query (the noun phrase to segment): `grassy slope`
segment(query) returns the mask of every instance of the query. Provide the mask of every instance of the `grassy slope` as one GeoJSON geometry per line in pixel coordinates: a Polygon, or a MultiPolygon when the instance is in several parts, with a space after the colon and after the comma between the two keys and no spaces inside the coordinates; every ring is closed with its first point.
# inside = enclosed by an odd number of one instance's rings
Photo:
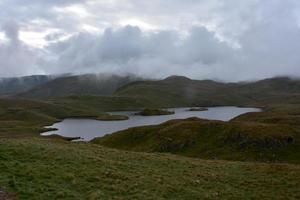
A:
{"type": "Polygon", "coordinates": [[[10,191],[16,193],[20,199],[152,199],[282,199],[300,199],[299,187],[300,183],[300,169],[299,165],[283,164],[271,164],[221,161],[211,161],[187,158],[164,154],[156,154],[138,153],[114,150],[95,145],[80,143],[70,143],[59,141],[40,139],[8,139],[0,140],[0,184],[10,191]]]}
{"type": "Polygon", "coordinates": [[[256,160],[263,161],[288,162],[300,163],[300,105],[275,105],[267,107],[262,113],[248,113],[238,117],[229,122],[211,121],[194,118],[183,120],[174,120],[158,125],[132,128],[99,138],[93,140],[94,143],[104,145],[109,147],[127,150],[153,152],[169,152],[182,155],[202,158],[215,159],[243,160],[250,161],[256,160]]]}
{"type": "Polygon", "coordinates": [[[115,95],[124,96],[144,97],[163,106],[177,106],[186,105],[184,106],[193,105],[197,105],[197,104],[205,106],[208,105],[216,105],[219,103],[213,100],[209,97],[213,95],[218,95],[217,89],[223,88],[223,84],[221,84],[211,81],[194,81],[184,77],[180,77],[174,76],[175,77],[170,77],[164,80],[156,81],[142,81],[131,83],[120,88],[115,92],[115,95]]]}
{"type": "Polygon", "coordinates": [[[83,95],[79,96],[72,96],[57,98],[53,100],[50,101],[52,102],[61,105],[65,105],[70,107],[74,107],[78,108],[82,110],[95,110],[95,109],[103,111],[111,111],[130,110],[134,110],[141,109],[147,106],[147,105],[152,106],[156,106],[157,104],[146,99],[142,98],[129,97],[115,96],[98,96],[86,95],[83,95]]]}
{"type": "Polygon", "coordinates": [[[267,123],[282,124],[286,124],[294,126],[299,126],[300,124],[300,104],[273,104],[275,105],[270,105],[264,109],[264,112],[256,113],[247,113],[243,115],[237,117],[232,121],[247,121],[252,122],[267,123]]]}
{"type": "Polygon", "coordinates": [[[251,83],[221,83],[208,80],[193,80],[183,77],[174,76],[163,80],[155,81],[142,81],[131,83],[118,89],[115,93],[116,95],[136,97],[145,97],[149,100],[160,103],[163,106],[203,106],[226,105],[265,105],[285,102],[286,103],[300,103],[300,81],[287,78],[273,78],[251,83]]]}
{"type": "Polygon", "coordinates": [[[62,119],[70,117],[91,117],[96,118],[98,117],[106,120],[115,119],[116,116],[110,116],[105,114],[104,111],[123,110],[134,110],[145,107],[147,105],[152,105],[152,103],[146,100],[141,100],[140,98],[99,96],[68,96],[70,97],[59,98],[45,102],[46,101],[29,100],[27,99],[0,98],[0,137],[15,137],[34,136],[39,135],[40,132],[47,129],[42,128],[47,125],[50,125],[62,119]]]}
{"type": "Polygon", "coordinates": [[[299,143],[300,137],[300,132],[295,128],[285,125],[262,124],[254,123],[231,122],[207,121],[194,118],[183,120],[174,120],[158,125],[132,128],[99,138],[93,140],[92,142],[106,146],[126,150],[153,152],[169,152],[182,155],[210,159],[223,159],[249,161],[257,161],[290,162],[300,163],[300,147],[299,143]]]}
{"type": "Polygon", "coordinates": [[[101,110],[93,109],[84,109],[79,107],[61,104],[58,104],[47,102],[36,101],[20,99],[0,99],[0,137],[17,137],[34,136],[39,135],[40,132],[44,130],[43,126],[50,125],[55,122],[62,119],[75,116],[92,117],[103,116],[104,114],[101,110]]]}
{"type": "MultiPolygon", "coordinates": [[[[171,98],[151,99],[146,99],[140,96],[120,97],[75,96],[62,98],[46,102],[24,100],[0,99],[0,185],[5,186],[11,191],[16,193],[22,199],[109,199],[113,196],[117,199],[201,199],[205,198],[210,199],[299,199],[299,165],[285,164],[269,164],[222,161],[207,161],[167,155],[129,152],[108,149],[97,145],[66,143],[59,140],[46,140],[31,136],[37,136],[43,126],[65,117],[72,116],[93,116],[102,114],[102,111],[140,108],[165,105],[183,105],[188,102],[177,97],[178,101],[172,102],[176,94],[172,93],[171,98]]],[[[299,162],[299,140],[294,131],[282,131],[282,126],[297,128],[299,112],[295,105],[287,106],[277,106],[268,108],[266,112],[255,115],[249,114],[236,118],[234,124],[243,125],[235,127],[217,122],[208,122],[204,132],[210,141],[201,144],[209,145],[204,148],[180,151],[175,149],[185,140],[179,132],[195,137],[194,130],[198,131],[204,124],[193,125],[182,123],[155,132],[147,127],[144,131],[149,132],[166,134],[162,147],[172,147],[182,155],[195,154],[200,150],[206,153],[206,158],[220,158],[244,160],[260,160],[294,162],[299,162]],[[278,137],[280,142],[275,144],[275,149],[257,149],[256,139],[263,135],[255,135],[254,141],[251,133],[261,133],[278,137]],[[224,149],[218,142],[213,151],[209,152],[205,148],[213,146],[215,140],[220,142],[223,136],[231,133],[231,130],[238,130],[250,135],[244,142],[245,137],[229,137],[234,141],[227,141],[234,145],[224,149]],[[286,139],[292,136],[296,143],[286,146],[281,146],[281,137],[286,139]],[[235,150],[240,146],[239,139],[250,148],[241,149],[241,153],[235,150]],[[274,130],[274,125],[250,126],[257,122],[267,124],[274,123],[279,124],[274,130]],[[169,145],[169,138],[175,136],[175,145],[169,145]],[[216,134],[210,136],[211,131],[215,133],[220,132],[224,135],[216,134]],[[278,150],[274,160],[273,153],[278,150]],[[218,123],[215,126],[209,123],[218,123]]],[[[261,102],[270,102],[264,96],[261,102]]],[[[205,99],[201,103],[213,104],[205,99]]],[[[238,98],[233,98],[235,102],[242,101],[238,98]]],[[[280,94],[276,101],[282,101],[280,94]]],[[[293,97],[293,103],[299,101],[293,97]]],[[[187,141],[188,145],[194,143],[187,141]]],[[[229,96],[235,97],[236,93],[229,96]]],[[[155,143],[150,139],[150,144],[155,143]]]]}

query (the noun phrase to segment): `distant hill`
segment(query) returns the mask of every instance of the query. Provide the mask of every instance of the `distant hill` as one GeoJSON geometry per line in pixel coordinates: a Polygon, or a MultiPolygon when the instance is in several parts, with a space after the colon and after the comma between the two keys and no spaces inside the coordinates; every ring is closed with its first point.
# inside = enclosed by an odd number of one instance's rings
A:
{"type": "Polygon", "coordinates": [[[201,104],[209,104],[211,101],[211,96],[216,96],[218,91],[222,88],[227,84],[214,82],[215,81],[205,80],[200,81],[198,80],[192,80],[185,77],[177,76],[172,76],[163,80],[155,81],[141,81],[132,83],[118,89],[115,93],[115,95],[124,96],[141,96],[148,99],[155,101],[160,102],[164,105],[168,105],[172,106],[189,104],[197,101],[201,98],[201,104]]]}
{"type": "Polygon", "coordinates": [[[34,98],[43,99],[57,97],[63,97],[73,95],[111,95],[116,89],[134,81],[140,80],[139,78],[132,76],[103,75],[91,74],[84,74],[86,75],[69,76],[65,77],[61,77],[50,81],[33,88],[25,92],[18,95],[19,97],[30,98],[34,98]]]}
{"type": "Polygon", "coordinates": [[[282,101],[290,103],[300,103],[300,80],[283,77],[267,79],[255,82],[223,83],[210,80],[193,80],[180,76],[172,76],[163,80],[155,81],[142,81],[131,83],[118,89],[115,93],[115,95],[122,96],[127,96],[144,97],[151,101],[161,102],[162,105],[174,106],[183,105],[199,105],[203,106],[220,105],[240,105],[260,103],[282,103],[282,101]]]}
{"type": "Polygon", "coordinates": [[[83,75],[64,76],[55,79],[45,76],[35,76],[28,78],[24,78],[18,81],[6,82],[6,87],[17,88],[6,94],[14,94],[19,91],[21,92],[16,96],[24,98],[43,99],[81,95],[107,96],[112,95],[116,97],[126,97],[142,99],[152,103],[148,105],[156,105],[160,107],[185,106],[207,106],[230,105],[251,105],[275,103],[300,103],[300,80],[286,77],[278,77],[252,82],[224,83],[211,80],[194,80],[181,76],[171,76],[162,80],[143,80],[134,76],[127,76],[87,74],[83,75]]]}
{"type": "Polygon", "coordinates": [[[56,77],[53,76],[39,75],[36,75],[32,76],[27,76],[16,78],[17,77],[11,78],[1,78],[0,81],[0,95],[14,95],[18,93],[24,92],[32,88],[45,83],[56,77]]]}

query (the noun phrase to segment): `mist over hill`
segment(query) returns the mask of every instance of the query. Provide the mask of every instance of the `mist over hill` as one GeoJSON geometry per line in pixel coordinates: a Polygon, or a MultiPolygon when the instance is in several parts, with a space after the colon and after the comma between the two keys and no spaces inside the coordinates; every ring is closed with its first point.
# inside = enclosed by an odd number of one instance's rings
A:
{"type": "Polygon", "coordinates": [[[32,76],[28,76],[22,77],[16,78],[18,77],[8,78],[1,78],[0,81],[0,95],[11,95],[26,91],[34,87],[45,83],[55,78],[53,76],[41,75],[34,75],[32,76]]]}
{"type": "Polygon", "coordinates": [[[284,101],[287,103],[299,103],[300,95],[300,79],[287,77],[276,77],[257,81],[228,83],[211,80],[195,80],[182,76],[170,76],[161,80],[148,80],[132,75],[122,76],[110,74],[95,74],[73,75],[50,76],[41,75],[16,78],[6,78],[0,80],[0,96],[14,96],[19,98],[40,99],[50,99],[62,97],[88,95],[138,98],[148,102],[153,102],[153,105],[165,107],[174,106],[183,106],[192,105],[196,106],[229,105],[280,103],[284,101]]]}
{"type": "Polygon", "coordinates": [[[26,92],[18,94],[19,97],[28,98],[37,98],[44,99],[56,97],[60,97],[74,95],[112,95],[115,90],[133,81],[142,80],[142,79],[131,75],[125,76],[121,76],[109,74],[87,74],[83,75],[76,75],[58,78],[32,88],[26,92]]]}

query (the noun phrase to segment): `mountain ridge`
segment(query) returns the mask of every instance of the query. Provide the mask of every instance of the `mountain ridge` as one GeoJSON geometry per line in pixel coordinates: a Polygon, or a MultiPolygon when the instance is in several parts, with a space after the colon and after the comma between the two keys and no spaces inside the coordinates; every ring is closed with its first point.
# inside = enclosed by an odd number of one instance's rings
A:
{"type": "Polygon", "coordinates": [[[34,75],[32,76],[15,77],[7,78],[0,78],[0,95],[4,96],[5,95],[14,95],[18,93],[27,91],[29,89],[45,83],[55,78],[55,76],[41,75],[34,75]]]}
{"type": "MultiPolygon", "coordinates": [[[[72,75],[56,77],[46,76],[29,77],[31,81],[22,85],[20,81],[17,85],[19,88],[10,93],[4,91],[5,89],[0,80],[0,95],[14,95],[19,98],[40,99],[50,99],[78,95],[112,96],[141,97],[149,101],[158,102],[154,105],[167,106],[184,106],[193,105],[197,106],[228,105],[242,105],[256,103],[266,103],[270,102],[275,103],[279,103],[283,100],[290,102],[288,103],[300,102],[300,79],[288,77],[275,77],[256,81],[242,82],[224,82],[213,80],[195,80],[187,77],[175,75],[167,77],[161,80],[147,80],[131,75],[123,76],[119,76],[111,74],[85,74],[83,75],[72,75]],[[41,80],[35,82],[33,80],[41,80]]],[[[15,81],[18,79],[10,79],[15,81]]]]}
{"type": "Polygon", "coordinates": [[[99,95],[101,96],[110,95],[118,88],[126,84],[141,79],[134,76],[124,76],[110,75],[102,74],[104,75],[90,74],[85,74],[83,75],[73,75],[65,77],[61,77],[50,81],[33,88],[25,92],[21,93],[17,95],[18,97],[29,98],[45,99],[50,98],[67,96],[76,95],[99,95]]]}
{"type": "Polygon", "coordinates": [[[134,82],[124,86],[116,90],[115,95],[124,96],[141,96],[150,100],[158,100],[163,102],[166,104],[171,104],[175,102],[181,105],[205,105],[209,106],[214,105],[236,105],[266,102],[279,103],[283,100],[286,100],[290,102],[300,102],[300,80],[286,77],[278,77],[251,82],[225,83],[209,80],[200,80],[184,79],[181,77],[176,77],[172,77],[156,81],[144,81],[134,82]]]}

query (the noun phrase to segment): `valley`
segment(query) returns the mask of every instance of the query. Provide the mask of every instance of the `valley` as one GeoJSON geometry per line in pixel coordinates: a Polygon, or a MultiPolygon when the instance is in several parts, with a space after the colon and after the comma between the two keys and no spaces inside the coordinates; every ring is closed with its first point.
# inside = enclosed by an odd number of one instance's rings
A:
{"type": "MultiPolygon", "coordinates": [[[[121,86],[111,93],[90,93],[91,88],[81,90],[80,94],[68,93],[61,96],[34,96],[18,94],[3,96],[0,101],[0,186],[21,199],[28,199],[33,195],[38,199],[81,199],[85,197],[92,199],[118,199],[122,197],[126,199],[219,199],[257,198],[262,199],[299,199],[300,172],[299,168],[300,156],[299,132],[300,116],[299,82],[297,79],[277,78],[248,83],[220,83],[212,81],[199,81],[181,77],[173,76],[163,80],[140,80],[131,82],[121,86]],[[51,130],[44,127],[68,118],[79,118],[117,120],[120,116],[107,114],[113,111],[121,111],[151,109],[163,109],[173,107],[185,107],[185,113],[191,107],[213,107],[216,106],[237,106],[262,108],[262,112],[249,112],[236,117],[227,122],[195,118],[177,119],[154,125],[131,128],[86,142],[69,142],[69,138],[56,135],[40,136],[40,133],[51,130]]],[[[34,87],[25,92],[35,91],[34,87]]],[[[203,110],[195,113],[207,112],[203,110]]],[[[42,91],[48,91],[45,87],[42,91]]]]}

